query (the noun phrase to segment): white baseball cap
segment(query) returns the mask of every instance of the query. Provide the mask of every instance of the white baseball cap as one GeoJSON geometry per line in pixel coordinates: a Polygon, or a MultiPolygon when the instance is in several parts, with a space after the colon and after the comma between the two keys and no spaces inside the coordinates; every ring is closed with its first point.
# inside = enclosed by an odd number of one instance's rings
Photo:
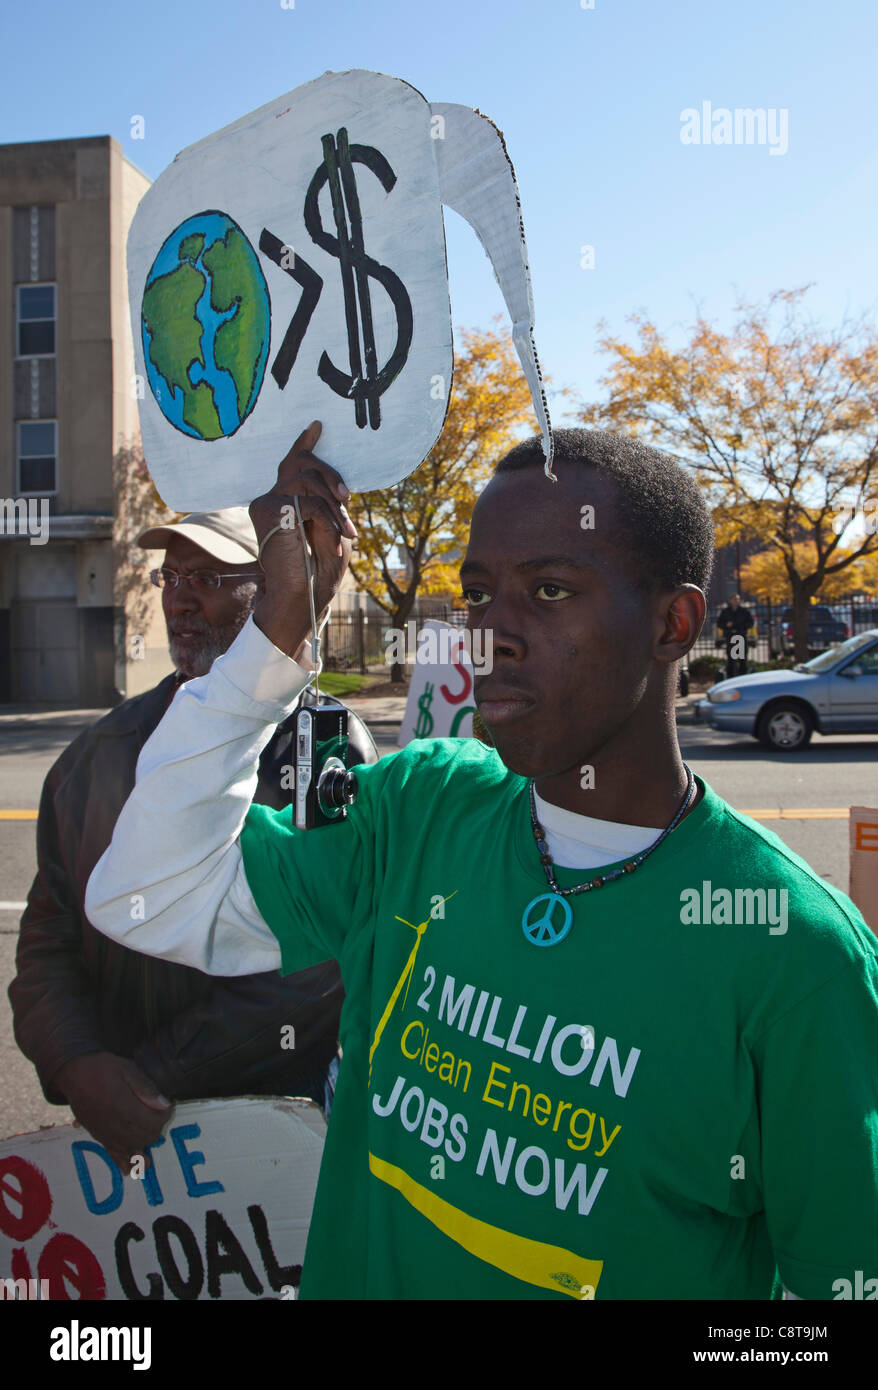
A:
{"type": "Polygon", "coordinates": [[[137,544],[144,549],[165,548],[174,535],[181,535],[191,540],[216,560],[229,563],[254,563],[258,558],[258,541],[246,506],[188,514],[178,521],[148,528],[137,537],[137,544]]]}

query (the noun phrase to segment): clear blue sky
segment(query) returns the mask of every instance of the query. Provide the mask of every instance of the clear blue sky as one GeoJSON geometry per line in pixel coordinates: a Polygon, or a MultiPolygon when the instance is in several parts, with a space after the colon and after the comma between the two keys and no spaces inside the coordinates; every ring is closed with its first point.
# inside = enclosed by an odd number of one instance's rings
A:
{"type": "MultiPolygon", "coordinates": [[[[11,142],[110,133],[149,176],[155,178],[181,148],[327,69],[372,68],[407,79],[429,98],[478,106],[503,129],[519,180],[535,295],[537,345],[553,383],[595,397],[604,360],[593,350],[599,318],[618,334],[631,310],[644,309],[676,339],[696,306],[727,326],[737,291],[751,299],[814,281],[811,309],[828,323],[876,306],[875,246],[878,223],[878,122],[874,109],[878,11],[870,0],[843,0],[833,5],[807,0],[739,0],[732,5],[682,0],[595,0],[591,11],[572,0],[302,0],[286,10],[278,0],[153,0],[139,5],[97,0],[43,0],[38,10],[5,7],[0,26],[4,66],[0,111],[0,140],[11,142]],[[777,157],[765,146],[683,145],[680,113],[707,100],[715,107],[788,110],[789,150],[777,157]],[[595,247],[596,269],[580,268],[581,245],[595,247]],[[130,139],[133,115],[145,117],[145,140],[130,139]]],[[[487,327],[503,306],[488,263],[468,226],[446,214],[454,326],[487,327]]]]}

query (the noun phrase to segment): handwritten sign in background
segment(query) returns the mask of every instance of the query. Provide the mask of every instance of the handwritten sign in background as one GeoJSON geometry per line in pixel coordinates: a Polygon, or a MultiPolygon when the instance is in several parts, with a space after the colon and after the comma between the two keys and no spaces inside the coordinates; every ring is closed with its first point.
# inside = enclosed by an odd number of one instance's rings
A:
{"type": "Polygon", "coordinates": [[[165,1300],[291,1298],[298,1287],[325,1134],[321,1110],[306,1100],[243,1098],[181,1103],[151,1153],[154,1167],[139,1180],[124,1178],[105,1150],[79,1126],[58,1126],[0,1142],[0,1279],[47,1280],[51,1300],[165,1300]]]}
{"type": "Polygon", "coordinates": [[[319,454],[338,469],[353,492],[400,482],[422,462],[440,434],[452,386],[452,342],[442,199],[470,221],[491,259],[512,316],[513,332],[548,449],[549,425],[532,335],[533,307],[516,182],[500,133],[492,123],[467,107],[431,104],[405,81],[366,71],[325,74],[182,151],[143,196],[128,235],[128,279],[143,445],[148,466],[163,500],[180,511],[244,505],[273,485],[278,464],[305,425],[317,417],[324,423],[319,454]]]}
{"type": "Polygon", "coordinates": [[[472,737],[472,718],[475,708],[473,693],[473,665],[465,646],[461,630],[438,620],[428,620],[419,627],[418,654],[412,668],[405,711],[397,741],[401,748],[414,738],[472,737]]]}

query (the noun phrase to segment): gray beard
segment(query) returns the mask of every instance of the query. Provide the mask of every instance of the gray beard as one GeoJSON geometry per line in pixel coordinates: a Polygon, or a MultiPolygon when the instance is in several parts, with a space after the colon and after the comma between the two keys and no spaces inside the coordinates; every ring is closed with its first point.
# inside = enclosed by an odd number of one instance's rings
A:
{"type": "Polygon", "coordinates": [[[180,646],[174,636],[168,635],[171,661],[185,681],[208,674],[214,661],[228,650],[250,615],[256,594],[256,584],[239,586],[241,590],[252,586],[253,593],[234,621],[221,627],[211,626],[202,620],[197,622],[191,621],[187,626],[194,627],[199,634],[204,633],[201,641],[180,646]]]}

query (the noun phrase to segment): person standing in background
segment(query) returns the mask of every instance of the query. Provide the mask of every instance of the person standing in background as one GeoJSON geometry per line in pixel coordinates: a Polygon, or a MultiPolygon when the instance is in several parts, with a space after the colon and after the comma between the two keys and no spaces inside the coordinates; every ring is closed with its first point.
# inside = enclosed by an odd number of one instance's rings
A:
{"type": "MultiPolygon", "coordinates": [[[[235,639],[264,589],[256,536],[245,507],[188,515],[177,522],[148,529],[137,540],[143,549],[165,549],[164,564],[150,575],[161,591],[173,671],[154,688],[124,702],[79,735],[51,768],[44,784],[37,827],[38,869],[21,922],[16,975],[9,988],[17,1045],[35,1065],[47,1101],[71,1106],[76,1118],[126,1172],[131,1155],[142,1152],[159,1137],[173,1101],[250,1093],[303,1095],[328,1108],[337,1067],[338,1022],[344,994],[337,964],[331,960],[283,978],[275,971],[217,979],[181,964],[152,959],[107,939],[88,922],[83,901],[89,875],[109,844],[117,818],[134,785],[138,755],[185,682],[204,676],[235,639]]],[[[274,732],[259,760],[255,802],[277,809],[289,804],[295,710],[274,732]]],[[[349,764],[377,762],[378,754],[366,727],[349,711],[349,764]]],[[[308,661],[308,641],[300,649],[300,660],[308,661]]],[[[310,687],[301,699],[314,703],[310,687]]]]}

